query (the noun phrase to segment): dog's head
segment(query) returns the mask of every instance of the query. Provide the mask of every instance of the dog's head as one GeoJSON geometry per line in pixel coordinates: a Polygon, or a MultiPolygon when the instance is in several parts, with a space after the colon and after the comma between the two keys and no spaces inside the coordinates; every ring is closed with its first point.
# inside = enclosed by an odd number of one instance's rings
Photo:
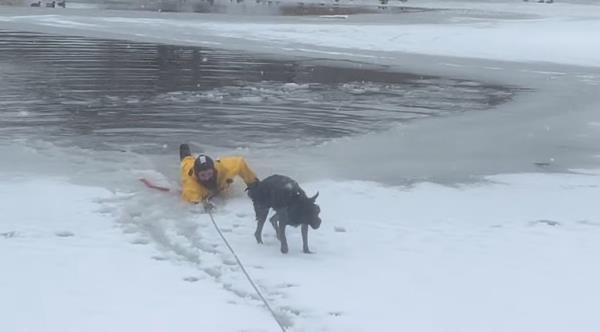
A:
{"type": "Polygon", "coordinates": [[[318,229],[321,224],[321,220],[319,216],[320,212],[320,207],[315,202],[319,194],[318,192],[314,196],[309,198],[305,195],[301,195],[297,201],[289,207],[289,217],[294,224],[306,224],[310,225],[314,229],[318,229]]]}

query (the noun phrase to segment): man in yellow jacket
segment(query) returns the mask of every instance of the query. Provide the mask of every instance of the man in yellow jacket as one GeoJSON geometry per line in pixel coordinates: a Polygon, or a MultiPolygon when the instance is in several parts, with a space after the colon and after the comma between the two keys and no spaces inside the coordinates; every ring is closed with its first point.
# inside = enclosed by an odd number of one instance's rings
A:
{"type": "Polygon", "coordinates": [[[191,203],[203,203],[206,209],[211,209],[214,207],[210,201],[210,199],[228,188],[231,184],[236,176],[240,176],[248,187],[247,191],[251,192],[253,188],[259,181],[255,174],[249,167],[243,157],[235,156],[225,157],[215,160],[206,155],[202,154],[197,157],[192,156],[188,144],[180,144],[180,162],[182,193],[181,195],[184,200],[191,203]]]}

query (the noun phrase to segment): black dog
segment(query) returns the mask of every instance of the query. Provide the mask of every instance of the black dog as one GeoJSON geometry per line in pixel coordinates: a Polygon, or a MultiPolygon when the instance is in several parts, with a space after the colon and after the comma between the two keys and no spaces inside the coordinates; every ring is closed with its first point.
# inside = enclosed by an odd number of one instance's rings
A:
{"type": "Polygon", "coordinates": [[[314,196],[309,198],[300,187],[297,182],[288,177],[279,175],[271,175],[248,189],[248,194],[253,202],[257,223],[257,228],[255,234],[256,239],[259,244],[262,243],[262,230],[270,208],[274,209],[276,213],[269,219],[272,224],[281,243],[281,253],[288,253],[288,246],[285,231],[286,226],[301,226],[304,253],[310,253],[307,237],[309,224],[314,229],[319,229],[322,220],[319,218],[320,208],[315,203],[318,193],[314,196]]]}

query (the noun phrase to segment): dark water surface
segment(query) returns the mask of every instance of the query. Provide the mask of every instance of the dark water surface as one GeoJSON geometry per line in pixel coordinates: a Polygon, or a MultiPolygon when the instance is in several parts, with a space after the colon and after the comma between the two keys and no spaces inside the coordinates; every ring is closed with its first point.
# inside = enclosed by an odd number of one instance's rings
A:
{"type": "Polygon", "coordinates": [[[327,64],[313,60],[277,59],[236,52],[204,48],[50,35],[24,32],[0,31],[0,139],[39,138],[59,144],[70,144],[101,149],[127,144],[150,150],[184,141],[209,142],[214,146],[229,148],[252,146],[274,146],[300,141],[307,145],[335,138],[382,130],[401,122],[468,111],[484,111],[511,99],[515,92],[510,88],[478,82],[409,74],[386,72],[384,68],[370,68],[357,63],[327,64]]]}
{"type": "Polygon", "coordinates": [[[337,15],[372,14],[409,14],[423,12],[436,11],[435,9],[425,8],[415,6],[399,5],[388,0],[381,0],[375,1],[371,4],[363,4],[319,2],[307,2],[303,1],[291,2],[283,2],[276,0],[232,0],[228,1],[218,0],[178,0],[148,1],[106,0],[101,2],[91,1],[93,5],[106,9],[127,10],[139,10],[169,12],[186,12],[228,14],[290,16],[337,15]]]}

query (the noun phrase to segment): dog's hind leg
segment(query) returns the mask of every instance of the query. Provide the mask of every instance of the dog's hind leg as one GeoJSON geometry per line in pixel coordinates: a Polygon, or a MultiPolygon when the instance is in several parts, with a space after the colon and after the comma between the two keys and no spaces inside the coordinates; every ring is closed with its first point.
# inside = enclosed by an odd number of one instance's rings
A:
{"type": "Polygon", "coordinates": [[[273,227],[276,233],[277,239],[280,240],[279,229],[278,223],[279,219],[279,217],[278,213],[275,213],[269,220],[273,227]]]}
{"type": "Polygon", "coordinates": [[[262,238],[262,232],[264,224],[268,215],[269,208],[255,203],[254,206],[256,216],[257,226],[255,233],[255,237],[258,244],[262,244],[263,243],[262,238]]]}
{"type": "Polygon", "coordinates": [[[277,214],[279,214],[278,231],[278,237],[281,243],[281,251],[284,255],[288,253],[288,245],[285,230],[288,220],[287,211],[284,209],[277,214]]]}

